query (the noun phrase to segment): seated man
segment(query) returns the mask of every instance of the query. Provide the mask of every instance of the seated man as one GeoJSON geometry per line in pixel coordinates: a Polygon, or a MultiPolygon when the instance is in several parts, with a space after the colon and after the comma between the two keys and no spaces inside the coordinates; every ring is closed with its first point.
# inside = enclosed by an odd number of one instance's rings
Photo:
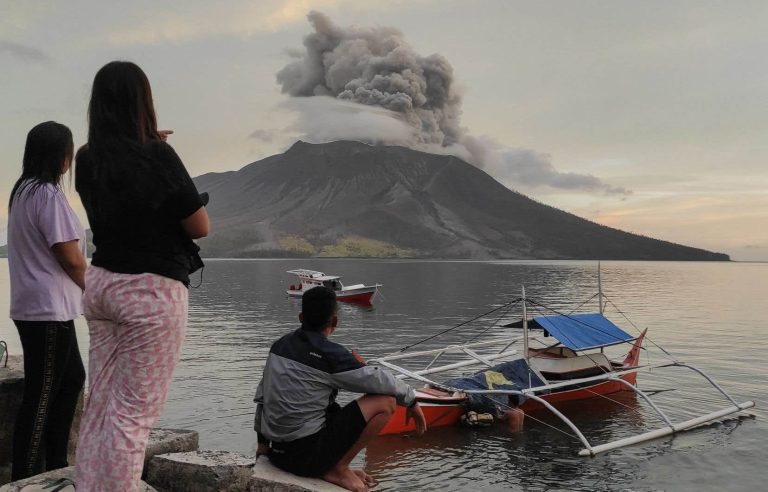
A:
{"type": "Polygon", "coordinates": [[[274,465],[296,475],[319,477],[352,491],[367,491],[373,484],[372,478],[361,470],[350,470],[349,463],[387,423],[394,412],[396,404],[407,406],[406,419],[414,418],[418,435],[426,430],[424,415],[416,402],[414,390],[385,370],[367,365],[348,349],[327,339],[338,325],[336,294],[326,287],[314,287],[302,295],[301,327],[279,339],[271,347],[254,400],[257,404],[255,424],[259,442],[257,455],[267,454],[274,465]],[[334,401],[340,389],[366,394],[342,408],[334,401]]]}

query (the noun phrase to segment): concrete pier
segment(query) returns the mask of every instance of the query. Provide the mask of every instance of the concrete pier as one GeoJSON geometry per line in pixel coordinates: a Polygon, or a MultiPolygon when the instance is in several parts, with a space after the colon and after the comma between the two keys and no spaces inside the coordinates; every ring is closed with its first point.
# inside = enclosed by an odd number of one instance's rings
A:
{"type": "Polygon", "coordinates": [[[154,456],[172,453],[194,452],[199,450],[199,436],[197,432],[191,430],[155,428],[150,431],[149,442],[145,454],[144,473],[146,474],[148,465],[150,461],[154,456]]]}
{"type": "Polygon", "coordinates": [[[265,491],[274,492],[344,492],[347,490],[318,478],[313,478],[299,477],[283,471],[271,464],[267,457],[261,456],[257,461],[253,469],[253,474],[250,480],[247,492],[265,491]]]}
{"type": "Polygon", "coordinates": [[[174,453],[156,456],[151,459],[146,470],[146,480],[160,492],[321,492],[342,492],[346,490],[317,478],[298,477],[274,467],[266,457],[260,457],[254,465],[254,457],[232,452],[202,450],[197,452],[181,453],[174,453]]]}
{"type": "MultiPolygon", "coordinates": [[[[32,485],[44,485],[61,478],[68,478],[76,482],[77,476],[76,471],[76,467],[71,466],[69,467],[48,472],[2,486],[0,486],[0,492],[19,492],[25,487],[32,485]]],[[[143,482],[139,490],[141,492],[158,492],[155,488],[143,482]]],[[[72,492],[72,487],[63,489],[66,492],[72,492]]]]}
{"type": "MultiPolygon", "coordinates": [[[[204,492],[208,491],[241,492],[269,491],[274,492],[340,492],[345,490],[322,480],[295,476],[280,470],[273,466],[266,457],[260,457],[254,467],[254,457],[226,451],[198,450],[199,434],[193,430],[171,429],[152,429],[146,453],[142,492],[204,492]]],[[[19,492],[24,486],[42,484],[64,477],[76,480],[75,466],[44,473],[24,480],[6,484],[10,479],[12,448],[12,437],[17,413],[22,399],[24,386],[22,356],[14,355],[9,358],[8,368],[0,367],[0,492],[19,492]]],[[[81,396],[70,436],[69,463],[75,465],[74,451],[76,444],[83,399],[81,396]]]]}
{"type": "Polygon", "coordinates": [[[164,454],[156,456],[151,459],[146,469],[146,480],[164,492],[215,492],[219,491],[236,492],[248,490],[248,482],[251,477],[254,458],[237,453],[224,451],[201,450],[192,452],[164,454]]]}

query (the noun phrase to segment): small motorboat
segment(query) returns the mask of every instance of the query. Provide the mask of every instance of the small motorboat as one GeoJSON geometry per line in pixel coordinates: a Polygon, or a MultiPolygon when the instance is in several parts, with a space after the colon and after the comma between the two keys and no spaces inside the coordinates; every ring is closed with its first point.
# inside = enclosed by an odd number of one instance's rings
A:
{"type": "Polygon", "coordinates": [[[299,283],[290,285],[286,292],[289,297],[301,297],[305,291],[318,286],[324,286],[334,291],[339,301],[363,304],[371,304],[378,291],[382,284],[376,284],[370,285],[358,284],[346,286],[341,282],[341,276],[327,275],[322,272],[304,269],[286,271],[287,273],[296,275],[299,283]]]}

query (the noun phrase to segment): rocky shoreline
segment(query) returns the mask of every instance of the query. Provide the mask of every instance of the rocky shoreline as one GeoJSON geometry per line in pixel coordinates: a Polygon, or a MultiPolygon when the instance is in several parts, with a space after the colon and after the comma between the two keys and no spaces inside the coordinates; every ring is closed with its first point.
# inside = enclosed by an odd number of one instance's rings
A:
{"type": "MultiPolygon", "coordinates": [[[[199,449],[199,435],[193,430],[157,428],[151,431],[149,444],[146,451],[142,487],[141,492],[254,492],[258,491],[281,492],[306,492],[311,491],[336,492],[345,490],[319,479],[309,479],[292,475],[275,468],[265,456],[256,461],[254,457],[228,451],[199,449]]],[[[76,466],[52,471],[9,484],[12,437],[15,418],[23,393],[23,361],[21,356],[10,356],[7,367],[0,367],[0,485],[0,492],[19,492],[26,486],[44,484],[64,477],[76,481],[76,466]]],[[[76,431],[82,409],[82,397],[70,438],[70,463],[74,463],[74,448],[77,438],[76,431]]]]}

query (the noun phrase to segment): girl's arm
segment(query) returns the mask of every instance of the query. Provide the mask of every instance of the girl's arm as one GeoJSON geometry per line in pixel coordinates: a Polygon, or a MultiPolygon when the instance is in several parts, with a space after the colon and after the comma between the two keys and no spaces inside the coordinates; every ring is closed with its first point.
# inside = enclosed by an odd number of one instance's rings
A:
{"type": "Polygon", "coordinates": [[[71,241],[63,242],[54,244],[51,249],[56,259],[71,279],[83,290],[85,290],[85,282],[84,278],[87,265],[86,260],[81,251],[77,239],[71,241]]]}
{"type": "Polygon", "coordinates": [[[182,227],[188,236],[192,239],[196,239],[206,237],[209,232],[209,219],[205,207],[201,207],[191,215],[181,220],[182,227]]]}

